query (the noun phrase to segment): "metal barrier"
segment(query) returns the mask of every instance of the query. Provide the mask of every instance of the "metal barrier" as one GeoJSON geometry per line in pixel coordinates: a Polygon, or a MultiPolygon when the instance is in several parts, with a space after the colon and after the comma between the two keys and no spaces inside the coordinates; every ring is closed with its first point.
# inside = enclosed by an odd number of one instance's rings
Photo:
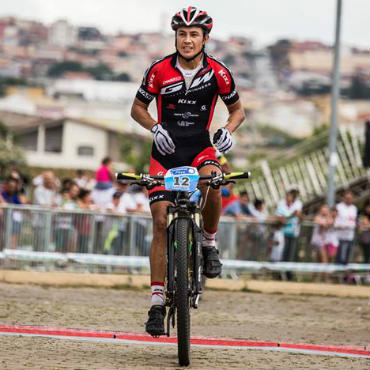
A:
{"type": "MultiPolygon", "coordinates": [[[[25,262],[65,263],[70,262],[89,265],[119,266],[130,268],[147,268],[152,234],[152,223],[150,215],[136,214],[118,215],[113,213],[99,212],[66,211],[58,209],[47,209],[34,206],[7,206],[0,207],[0,260],[11,259],[25,262]],[[145,263],[139,257],[145,258],[145,263]]],[[[278,268],[282,271],[288,266],[293,271],[297,270],[314,272],[321,271],[323,267],[313,266],[316,259],[316,249],[310,244],[313,224],[307,221],[302,224],[296,246],[289,261],[299,261],[301,266],[293,268],[291,263],[271,264],[273,237],[279,226],[272,222],[261,222],[223,217],[219,225],[218,245],[225,267],[239,271],[243,270],[252,271],[267,269],[274,271],[278,268]]],[[[362,262],[362,256],[356,242],[349,262],[362,262]]],[[[368,265],[357,265],[356,270],[370,270],[368,265]]],[[[329,272],[333,270],[338,271],[342,268],[326,268],[329,272]]]]}

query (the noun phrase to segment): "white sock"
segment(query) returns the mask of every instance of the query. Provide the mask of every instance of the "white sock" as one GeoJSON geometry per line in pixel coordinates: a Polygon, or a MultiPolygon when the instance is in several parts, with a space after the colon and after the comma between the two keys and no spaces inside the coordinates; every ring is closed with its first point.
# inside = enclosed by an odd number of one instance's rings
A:
{"type": "Polygon", "coordinates": [[[152,282],[151,285],[151,305],[163,305],[165,304],[164,293],[164,283],[152,282]]]}
{"type": "Polygon", "coordinates": [[[202,246],[216,247],[216,233],[208,233],[207,231],[203,230],[202,237],[202,246]]]}

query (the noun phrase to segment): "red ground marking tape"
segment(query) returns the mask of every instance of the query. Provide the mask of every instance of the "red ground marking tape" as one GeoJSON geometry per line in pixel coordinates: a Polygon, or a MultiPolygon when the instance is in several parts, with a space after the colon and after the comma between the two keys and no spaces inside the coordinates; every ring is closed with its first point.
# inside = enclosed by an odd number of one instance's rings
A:
{"type": "MultiPolygon", "coordinates": [[[[84,337],[119,339],[146,342],[177,343],[177,337],[168,337],[152,338],[151,336],[142,334],[127,333],[116,331],[103,331],[87,329],[79,329],[63,328],[44,326],[16,325],[0,324],[0,332],[7,333],[32,334],[61,336],[84,337]]],[[[195,345],[208,345],[219,346],[242,347],[277,347],[294,349],[309,350],[317,351],[370,356],[370,351],[368,347],[354,346],[340,346],[324,345],[298,344],[271,342],[257,341],[251,341],[222,338],[193,337],[190,342],[195,345]]]]}

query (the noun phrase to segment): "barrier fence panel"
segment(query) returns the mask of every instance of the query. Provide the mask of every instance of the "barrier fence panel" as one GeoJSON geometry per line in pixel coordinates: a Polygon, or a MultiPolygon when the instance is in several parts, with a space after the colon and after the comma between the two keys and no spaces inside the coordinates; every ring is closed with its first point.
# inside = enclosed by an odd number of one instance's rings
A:
{"type": "MultiPolygon", "coordinates": [[[[12,253],[12,258],[24,261],[48,261],[52,264],[56,261],[65,263],[69,259],[75,262],[84,261],[89,264],[103,264],[114,265],[148,267],[148,259],[152,235],[152,221],[150,215],[136,214],[117,215],[113,213],[97,212],[66,211],[57,209],[47,209],[31,206],[7,206],[0,207],[0,262],[12,253]],[[115,260],[115,256],[123,256],[115,260]]],[[[314,224],[306,221],[302,223],[299,236],[288,241],[292,244],[288,255],[284,257],[284,246],[277,246],[277,241],[282,232],[282,226],[272,222],[259,222],[248,219],[237,219],[229,217],[223,217],[219,225],[218,238],[218,245],[225,267],[230,268],[260,269],[267,266],[260,263],[280,261],[307,263],[311,264],[317,260],[317,250],[310,244],[314,224]]],[[[350,262],[363,262],[362,251],[355,239],[350,262]]]]}

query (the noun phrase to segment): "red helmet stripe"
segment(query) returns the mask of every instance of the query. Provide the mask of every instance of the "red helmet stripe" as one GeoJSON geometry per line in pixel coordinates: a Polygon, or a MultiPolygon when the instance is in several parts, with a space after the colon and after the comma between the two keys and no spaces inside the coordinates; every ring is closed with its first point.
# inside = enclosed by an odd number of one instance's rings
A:
{"type": "Polygon", "coordinates": [[[193,6],[189,6],[188,8],[187,17],[187,22],[191,21],[190,20],[190,18],[192,7],[193,6]]]}

